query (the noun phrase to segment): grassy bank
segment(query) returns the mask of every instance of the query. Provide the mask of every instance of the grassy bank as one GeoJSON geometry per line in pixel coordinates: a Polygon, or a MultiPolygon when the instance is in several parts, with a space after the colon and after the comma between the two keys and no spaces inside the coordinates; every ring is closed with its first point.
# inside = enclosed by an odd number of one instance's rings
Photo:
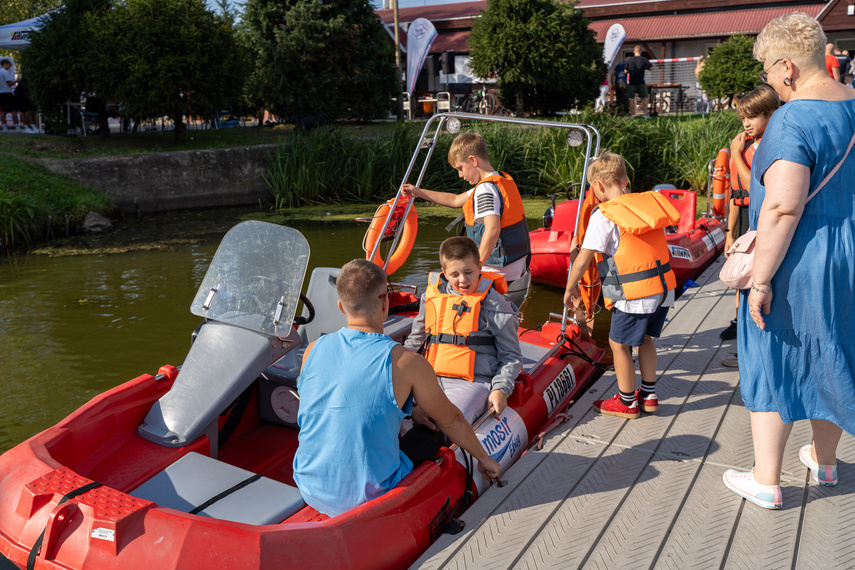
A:
{"type": "MultiPolygon", "coordinates": [[[[353,137],[341,130],[318,130],[310,133],[292,132],[270,157],[267,182],[278,209],[317,204],[333,204],[345,202],[376,202],[392,196],[404,175],[424,125],[420,123],[390,126],[386,136],[353,137]]],[[[632,188],[649,189],[659,183],[669,183],[681,188],[706,189],[708,161],[742,128],[734,113],[718,113],[704,117],[665,117],[653,120],[633,119],[588,113],[572,117],[575,122],[594,125],[602,135],[602,147],[621,154],[626,159],[632,188]]],[[[468,127],[481,133],[486,140],[493,166],[512,175],[523,194],[541,195],[563,192],[570,185],[581,180],[584,157],[583,147],[574,148],[565,143],[566,130],[473,123],[468,127]]],[[[443,132],[439,136],[435,152],[421,185],[426,188],[459,191],[465,186],[445,158],[454,135],[443,132]]],[[[422,164],[417,163],[408,181],[415,183],[422,164]]]]}
{"type": "Polygon", "coordinates": [[[101,192],[84,187],[69,179],[52,173],[42,166],[8,154],[0,154],[0,237],[2,241],[0,247],[17,247],[43,241],[48,235],[64,235],[67,215],[69,228],[75,228],[89,211],[108,212],[111,206],[111,199],[101,192]]]}
{"type": "MultiPolygon", "coordinates": [[[[112,205],[110,198],[95,190],[84,187],[64,176],[55,174],[38,165],[31,159],[46,158],[62,159],[237,147],[279,143],[288,136],[292,126],[280,125],[273,128],[241,128],[188,131],[186,139],[181,145],[176,143],[172,132],[129,135],[114,135],[105,139],[98,136],[80,137],[16,135],[3,136],[0,151],[0,249],[25,247],[42,242],[51,235],[65,235],[66,218],[68,214],[70,230],[74,233],[81,220],[90,210],[108,215],[112,205]]],[[[386,122],[370,125],[348,125],[342,128],[354,137],[378,137],[389,131],[392,126],[386,122]]]]}
{"type": "MultiPolygon", "coordinates": [[[[33,163],[30,158],[72,158],[273,144],[279,145],[271,155],[267,181],[276,204],[275,212],[260,216],[284,221],[296,219],[341,220],[370,217],[378,204],[393,195],[409,163],[424,123],[400,124],[386,122],[368,125],[337,125],[335,129],[321,128],[308,134],[295,131],[289,126],[188,131],[185,143],[175,144],[173,132],[99,137],[4,136],[0,159],[0,247],[22,247],[43,241],[47,235],[64,235],[67,215],[72,232],[89,210],[108,214],[111,199],[33,163]]],[[[646,189],[663,182],[684,188],[705,189],[708,161],[741,128],[733,112],[703,117],[666,117],[648,120],[590,114],[574,115],[573,121],[594,125],[602,134],[602,146],[625,156],[633,188],[646,189]]],[[[541,214],[548,206],[547,193],[563,196],[566,188],[581,178],[583,151],[567,146],[564,130],[498,126],[481,123],[475,126],[486,137],[494,166],[513,174],[522,193],[536,196],[525,202],[531,228],[539,227],[541,214]]],[[[445,161],[453,135],[442,133],[422,187],[458,191],[466,187],[445,161]]],[[[420,217],[450,217],[451,210],[419,206],[420,217]]],[[[414,182],[422,164],[416,163],[410,182],[414,182]]]]}
{"type": "MultiPolygon", "coordinates": [[[[176,143],[173,132],[128,134],[114,134],[106,138],[98,136],[79,137],[73,136],[7,136],[2,138],[2,150],[25,157],[42,158],[74,158],[207,149],[276,144],[288,138],[292,125],[278,125],[272,128],[266,127],[233,128],[214,130],[187,130],[185,142],[176,143]]],[[[389,131],[392,123],[377,123],[368,125],[347,125],[342,128],[359,136],[379,136],[389,131]]]]}

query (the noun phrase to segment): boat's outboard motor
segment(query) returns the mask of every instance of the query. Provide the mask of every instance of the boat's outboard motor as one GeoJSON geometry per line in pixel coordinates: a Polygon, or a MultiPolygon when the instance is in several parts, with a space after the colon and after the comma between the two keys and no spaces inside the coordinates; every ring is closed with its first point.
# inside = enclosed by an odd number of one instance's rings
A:
{"type": "Polygon", "coordinates": [[[191,306],[191,313],[206,318],[170,391],[155,403],[138,430],[140,437],[167,447],[179,447],[189,444],[205,433],[211,440],[211,456],[216,457],[218,417],[265,369],[302,342],[292,325],[309,257],[309,246],[302,234],[292,228],[252,220],[238,225],[226,234],[214,257],[191,306]]]}

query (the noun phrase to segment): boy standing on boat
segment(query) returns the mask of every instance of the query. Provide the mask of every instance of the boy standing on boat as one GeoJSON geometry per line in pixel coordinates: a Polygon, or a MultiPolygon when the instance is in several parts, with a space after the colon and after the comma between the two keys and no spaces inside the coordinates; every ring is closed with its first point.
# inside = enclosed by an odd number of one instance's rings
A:
{"type": "MultiPolygon", "coordinates": [[[[729,256],[728,252],[736,239],[749,230],[748,209],[749,211],[751,167],[753,157],[772,114],[778,109],[780,102],[776,93],[772,88],[765,84],[759,86],[741,98],[737,108],[737,115],[741,119],[744,131],[736,135],[731,144],[730,185],[731,196],[728,214],[728,228],[725,245],[725,257],[729,256]]],[[[731,340],[736,338],[736,317],[720,334],[721,340],[731,340]]],[[[722,360],[723,366],[738,367],[737,355],[722,360]]],[[[736,295],[736,305],[738,310],[739,295],[736,295]]]]}
{"type": "Polygon", "coordinates": [[[386,273],[372,262],[360,258],[344,265],[337,280],[338,305],[347,318],[347,326],[336,332],[321,337],[307,347],[298,384],[301,399],[298,413],[299,445],[294,458],[294,480],[306,503],[325,515],[336,516],[388,492],[423,461],[433,459],[440,446],[438,438],[428,428],[414,429],[398,441],[402,420],[411,413],[413,397],[447,436],[478,460],[478,469],[487,480],[498,478],[501,467],[487,453],[462,415],[441,390],[430,366],[424,358],[402,347],[384,333],[384,322],[388,316],[390,300],[386,273]]]}
{"type": "Polygon", "coordinates": [[[480,265],[490,267],[501,273],[509,284],[518,279],[527,271],[531,255],[531,248],[524,210],[518,189],[510,175],[494,169],[489,160],[486,143],[481,135],[474,133],[462,133],[455,138],[449,150],[448,160],[452,167],[458,171],[459,177],[476,186],[462,195],[422,189],[406,183],[401,189],[405,195],[418,197],[450,208],[462,208],[466,234],[478,244],[480,265]]]}
{"type": "Polygon", "coordinates": [[[428,287],[421,300],[419,313],[414,321],[411,333],[404,344],[405,348],[422,352],[432,366],[449,400],[460,409],[470,424],[488,409],[497,417],[504,410],[522,366],[522,356],[518,335],[518,314],[516,308],[495,289],[493,280],[481,273],[478,245],[465,235],[447,239],[441,244],[439,253],[442,273],[430,275],[428,287]]]}
{"type": "Polygon", "coordinates": [[[660,336],[669,307],[673,306],[676,281],[670,262],[664,228],[679,223],[679,214],[666,198],[657,192],[629,193],[626,169],[623,158],[613,152],[606,151],[589,165],[587,174],[593,193],[602,202],[592,213],[582,246],[570,270],[564,298],[565,305],[572,310],[580,294],[578,282],[597,252],[603,254],[604,260],[598,264],[607,308],[614,308],[609,335],[619,393],[610,399],[594,401],[593,408],[603,414],[633,419],[640,417],[640,411],[655,412],[658,408],[658,399],[655,393],[657,355],[653,339],[660,336]],[[642,386],[635,390],[635,365],[632,358],[632,347],[637,347],[642,386]]]}

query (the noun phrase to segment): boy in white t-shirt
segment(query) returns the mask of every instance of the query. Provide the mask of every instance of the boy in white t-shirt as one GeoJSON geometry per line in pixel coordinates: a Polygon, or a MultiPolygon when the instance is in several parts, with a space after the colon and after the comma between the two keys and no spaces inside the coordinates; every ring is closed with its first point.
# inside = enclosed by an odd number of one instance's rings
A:
{"type": "Polygon", "coordinates": [[[679,223],[679,214],[666,197],[654,192],[630,194],[624,159],[615,153],[605,151],[588,167],[588,179],[595,196],[602,202],[592,213],[582,246],[570,270],[564,298],[565,305],[573,310],[579,298],[579,280],[597,253],[603,254],[604,260],[598,263],[607,308],[614,302],[609,338],[620,393],[607,400],[594,401],[593,406],[599,413],[633,419],[639,417],[640,411],[653,412],[659,408],[655,391],[657,356],[653,339],[660,336],[668,310],[674,304],[676,280],[670,266],[670,257],[663,228],[679,223]],[[635,390],[635,365],[632,358],[632,347],[637,347],[641,381],[641,389],[635,390]]]}
{"type": "Polygon", "coordinates": [[[525,215],[519,191],[510,175],[495,170],[490,162],[484,138],[476,133],[462,133],[455,138],[449,150],[448,161],[458,172],[459,176],[476,187],[462,194],[425,190],[406,183],[401,189],[405,195],[418,197],[450,208],[462,208],[467,235],[478,244],[481,265],[494,269],[503,275],[508,283],[520,278],[528,268],[531,250],[525,215]]]}

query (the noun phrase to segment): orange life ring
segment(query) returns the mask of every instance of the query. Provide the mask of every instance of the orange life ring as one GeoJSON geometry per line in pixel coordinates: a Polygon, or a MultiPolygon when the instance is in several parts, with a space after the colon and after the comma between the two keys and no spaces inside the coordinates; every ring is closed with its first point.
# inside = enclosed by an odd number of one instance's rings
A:
{"type": "MultiPolygon", "coordinates": [[[[414,204],[403,223],[403,228],[396,248],[391,254],[387,263],[382,257],[379,246],[373,260],[370,256],[377,242],[386,219],[390,217],[390,211],[394,202],[394,198],[377,208],[363,241],[363,248],[366,253],[366,258],[381,267],[385,267],[386,275],[391,275],[401,267],[407,259],[413,247],[416,237],[418,224],[417,219],[417,214],[414,204]]],[[[385,232],[381,241],[394,238],[395,234],[402,219],[410,198],[402,195],[399,199],[385,232]]]]}
{"type": "Polygon", "coordinates": [[[711,199],[711,206],[713,214],[718,217],[724,217],[727,213],[727,206],[729,190],[729,178],[730,150],[727,148],[722,148],[718,153],[712,175],[713,179],[711,199]]]}

